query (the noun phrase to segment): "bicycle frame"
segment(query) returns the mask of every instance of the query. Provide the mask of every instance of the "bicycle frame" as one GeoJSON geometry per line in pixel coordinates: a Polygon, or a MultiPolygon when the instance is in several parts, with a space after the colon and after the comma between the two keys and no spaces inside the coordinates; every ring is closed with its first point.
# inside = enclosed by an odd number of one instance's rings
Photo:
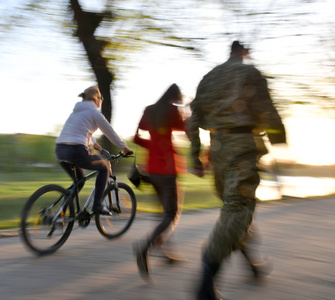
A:
{"type": "MultiPolygon", "coordinates": [[[[98,174],[98,171],[94,171],[88,174],[83,178],[78,180],[76,174],[76,168],[74,165],[73,170],[75,174],[75,179],[72,184],[68,189],[69,195],[64,199],[62,204],[57,213],[53,218],[51,224],[55,224],[57,220],[59,222],[63,220],[60,217],[61,213],[66,210],[69,203],[73,199],[75,199],[76,212],[75,213],[76,217],[74,218],[77,219],[79,214],[83,210],[87,210],[93,198],[93,194],[95,190],[95,187],[92,191],[82,209],[81,208],[79,200],[79,193],[78,186],[83,183],[85,185],[86,181],[94,177],[98,174]]],[[[108,184],[114,183],[117,191],[116,176],[114,175],[110,175],[109,179],[111,179],[108,184]]],[[[118,211],[120,211],[118,193],[115,193],[116,202],[118,211]]],[[[60,197],[49,209],[53,208],[61,199],[60,197]]]]}
{"type": "MultiPolygon", "coordinates": [[[[79,227],[85,228],[90,224],[90,220],[94,217],[96,227],[101,234],[108,239],[113,239],[118,237],[125,233],[129,228],[133,221],[136,213],[136,197],[132,189],[126,184],[122,182],[118,183],[117,178],[114,174],[110,174],[105,189],[102,203],[111,214],[105,215],[91,211],[91,205],[95,195],[95,189],[94,187],[81,209],[79,199],[79,194],[87,181],[98,175],[99,171],[92,171],[79,180],[76,173],[78,169],[72,162],[60,162],[67,163],[67,168],[72,169],[73,175],[73,180],[71,185],[66,189],[56,184],[49,184],[38,189],[28,200],[22,212],[21,222],[22,236],[24,243],[32,250],[40,255],[50,254],[54,252],[63,245],[71,233],[75,222],[78,222],[79,227]]],[[[116,155],[111,155],[105,150],[100,152],[111,162],[118,163],[118,158],[123,157],[128,157],[131,155],[125,155],[121,152],[116,155]]]]}
{"type": "MultiPolygon", "coordinates": [[[[95,189],[94,187],[88,198],[86,202],[83,207],[83,210],[87,210],[94,196],[93,194],[94,194],[95,189]]],[[[107,185],[113,183],[117,190],[116,177],[117,176],[111,175],[110,174],[109,181],[107,184],[107,185]]],[[[98,171],[94,171],[85,176],[85,181],[90,179],[96,175],[98,171]]],[[[76,203],[78,210],[77,212],[79,213],[81,211],[79,201],[79,193],[77,190],[76,197],[76,203]]],[[[117,205],[119,206],[118,196],[117,199],[117,205]]],[[[79,181],[78,184],[80,183],[79,181]]]]}
{"type": "MultiPolygon", "coordinates": [[[[62,212],[65,211],[70,201],[75,198],[76,211],[76,215],[80,212],[79,193],[78,186],[83,183],[85,186],[85,182],[90,179],[97,175],[98,171],[94,171],[90,173],[81,179],[78,180],[76,174],[76,168],[77,167],[73,166],[73,171],[75,175],[75,179],[72,184],[67,190],[69,192],[68,196],[64,199],[62,204],[57,213],[53,218],[52,221],[53,224],[58,220],[62,212]]],[[[91,201],[91,196],[93,192],[92,190],[92,192],[84,206],[84,209],[88,207],[91,201]]],[[[53,208],[61,199],[60,197],[50,208],[53,208]]]]}
{"type": "MultiPolygon", "coordinates": [[[[85,186],[86,181],[94,177],[98,174],[98,171],[93,171],[81,179],[78,180],[76,170],[76,166],[72,164],[72,168],[75,178],[72,184],[67,190],[69,194],[63,202],[59,210],[52,220],[52,224],[54,224],[62,219],[59,218],[62,212],[66,210],[68,203],[75,197],[75,204],[76,208],[75,217],[75,221],[78,217],[78,214],[82,211],[80,206],[79,199],[79,194],[78,187],[82,182],[85,186]]],[[[118,155],[111,155],[107,150],[103,149],[100,153],[105,156],[109,161],[117,159],[124,154],[120,151],[118,155]]],[[[83,207],[83,210],[87,210],[91,202],[93,197],[93,193],[95,189],[93,189],[86,202],[83,207]]],[[[112,179],[116,187],[115,189],[117,190],[116,176],[111,174],[109,178],[112,179]]],[[[118,198],[118,193],[116,193],[116,202],[118,211],[120,211],[119,199],[118,198]]],[[[61,199],[60,197],[49,209],[53,208],[61,199]]]]}

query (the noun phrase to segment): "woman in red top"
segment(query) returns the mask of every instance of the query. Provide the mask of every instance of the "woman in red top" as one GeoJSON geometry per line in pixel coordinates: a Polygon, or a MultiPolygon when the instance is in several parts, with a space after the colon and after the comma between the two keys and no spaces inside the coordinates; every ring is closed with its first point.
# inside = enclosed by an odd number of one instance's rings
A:
{"type": "Polygon", "coordinates": [[[135,143],[149,150],[147,170],[150,175],[150,179],[157,193],[163,208],[163,219],[154,230],[143,245],[139,245],[135,246],[138,267],[141,275],[145,279],[150,279],[148,264],[148,251],[151,246],[160,246],[166,241],[169,235],[173,231],[179,220],[181,210],[179,206],[177,187],[177,178],[176,155],[172,142],[172,130],[184,131],[185,127],[184,123],[177,107],[173,104],[182,102],[182,96],[179,87],[174,83],[156,103],[147,107],[140,121],[134,140],[135,143]],[[138,129],[149,131],[151,137],[150,140],[139,138],[138,129]]]}

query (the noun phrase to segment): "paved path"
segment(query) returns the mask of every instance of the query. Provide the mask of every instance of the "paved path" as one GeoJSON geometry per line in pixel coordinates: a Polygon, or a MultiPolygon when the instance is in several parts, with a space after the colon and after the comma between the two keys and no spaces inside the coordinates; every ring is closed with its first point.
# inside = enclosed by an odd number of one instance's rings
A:
{"type": "MultiPolygon", "coordinates": [[[[64,246],[55,254],[45,257],[35,257],[23,245],[18,237],[4,238],[0,239],[0,299],[44,299],[82,300],[91,299],[126,300],[140,299],[153,300],[170,299],[177,300],[194,299],[193,290],[198,282],[198,273],[200,266],[201,249],[218,215],[218,210],[206,210],[183,214],[176,236],[179,249],[190,261],[170,266],[160,257],[150,257],[150,265],[155,284],[148,285],[142,281],[138,274],[132,251],[132,243],[146,234],[156,221],[152,215],[139,215],[129,232],[119,240],[109,241],[101,236],[92,224],[86,230],[78,229],[74,231],[64,246]]],[[[274,271],[265,279],[259,282],[254,280],[240,253],[234,253],[230,260],[226,262],[217,279],[216,286],[223,292],[225,300],[264,299],[300,300],[315,299],[335,299],[335,216],[335,198],[264,203],[258,205],[255,223],[262,237],[259,247],[263,253],[270,254],[274,260],[274,271]]]]}

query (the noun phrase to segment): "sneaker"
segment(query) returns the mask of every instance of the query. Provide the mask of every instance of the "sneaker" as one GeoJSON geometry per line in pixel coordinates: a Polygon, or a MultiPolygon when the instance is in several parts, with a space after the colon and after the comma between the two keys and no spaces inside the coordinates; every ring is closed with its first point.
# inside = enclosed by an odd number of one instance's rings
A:
{"type": "Polygon", "coordinates": [[[148,282],[152,282],[152,279],[149,272],[148,261],[148,249],[143,247],[141,247],[138,243],[133,245],[133,250],[135,255],[138,268],[141,276],[143,280],[148,282]]]}
{"type": "Polygon", "coordinates": [[[164,253],[163,256],[165,258],[167,263],[170,264],[176,264],[188,262],[190,261],[189,259],[181,256],[179,256],[167,254],[164,253]]]}
{"type": "Polygon", "coordinates": [[[94,209],[93,208],[93,213],[96,214],[111,216],[112,216],[112,213],[105,207],[100,207],[102,208],[94,209]]]}

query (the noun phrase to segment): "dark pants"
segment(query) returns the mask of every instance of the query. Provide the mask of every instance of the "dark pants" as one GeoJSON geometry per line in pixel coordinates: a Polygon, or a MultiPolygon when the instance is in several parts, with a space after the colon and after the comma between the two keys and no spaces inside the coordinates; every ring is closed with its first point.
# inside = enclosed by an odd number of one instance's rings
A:
{"type": "Polygon", "coordinates": [[[163,219],[154,230],[148,239],[148,248],[152,245],[162,245],[168,238],[178,223],[180,217],[181,211],[178,199],[177,182],[177,175],[166,175],[150,174],[151,183],[152,183],[158,195],[160,201],[163,208],[163,219]]]}
{"type": "MultiPolygon", "coordinates": [[[[80,179],[84,177],[84,173],[83,169],[91,170],[95,170],[99,171],[96,179],[95,190],[95,195],[94,199],[93,210],[97,209],[100,207],[103,195],[110,173],[110,165],[109,161],[102,156],[98,155],[94,150],[89,149],[83,145],[78,145],[56,144],[56,155],[57,161],[67,161],[72,163],[76,165],[77,174],[77,178],[80,179]]],[[[74,175],[72,171],[70,166],[65,165],[61,165],[65,171],[69,174],[72,179],[74,179],[74,175]]],[[[83,185],[78,188],[82,189],[83,185]]]]}
{"type": "Polygon", "coordinates": [[[250,230],[250,226],[252,222],[256,203],[255,194],[257,188],[260,180],[258,175],[256,161],[257,151],[254,139],[252,134],[223,134],[219,133],[211,135],[211,158],[214,169],[216,189],[218,195],[223,202],[223,206],[218,220],[211,233],[208,244],[205,250],[205,260],[214,265],[220,265],[225,257],[226,259],[233,250],[246,248],[246,242],[252,238],[250,230]]]}

